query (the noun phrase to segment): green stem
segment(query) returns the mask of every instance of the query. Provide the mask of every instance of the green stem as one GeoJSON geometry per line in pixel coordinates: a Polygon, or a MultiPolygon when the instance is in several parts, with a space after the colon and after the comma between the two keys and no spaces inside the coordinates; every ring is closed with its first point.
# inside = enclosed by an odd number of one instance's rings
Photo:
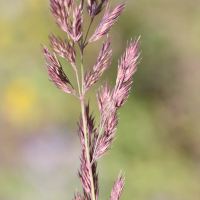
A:
{"type": "Polygon", "coordinates": [[[78,74],[77,70],[75,70],[77,81],[79,93],[79,98],[81,95],[80,86],[78,74]]]}
{"type": "Polygon", "coordinates": [[[91,18],[91,19],[88,30],[87,31],[84,42],[83,43],[83,47],[84,49],[86,45],[85,44],[89,31],[92,24],[94,18],[91,18]]]}
{"type": "Polygon", "coordinates": [[[90,155],[88,141],[86,126],[85,111],[85,107],[84,92],[83,83],[84,79],[83,68],[83,50],[81,50],[81,65],[82,81],[82,87],[81,104],[82,115],[83,123],[84,133],[85,147],[87,159],[87,166],[89,171],[91,186],[92,198],[91,196],[92,200],[95,200],[95,194],[94,185],[92,169],[92,165],[90,159],[90,155]]]}
{"type": "Polygon", "coordinates": [[[82,94],[84,97],[84,76],[83,63],[83,50],[81,50],[81,69],[82,83],[82,94]]]}

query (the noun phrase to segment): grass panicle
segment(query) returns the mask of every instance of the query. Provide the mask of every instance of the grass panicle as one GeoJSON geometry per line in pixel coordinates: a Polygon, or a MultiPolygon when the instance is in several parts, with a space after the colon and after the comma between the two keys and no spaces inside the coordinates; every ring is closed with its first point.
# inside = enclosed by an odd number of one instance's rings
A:
{"type": "MultiPolygon", "coordinates": [[[[83,194],[77,191],[74,193],[74,200],[99,200],[99,189],[97,167],[97,160],[108,152],[111,148],[111,144],[115,139],[115,133],[117,129],[118,121],[118,110],[127,100],[132,84],[132,75],[136,72],[136,68],[139,62],[138,60],[140,53],[137,53],[140,45],[139,38],[132,41],[128,44],[123,55],[118,63],[117,75],[116,82],[113,88],[109,84],[107,79],[96,93],[100,116],[100,120],[99,124],[95,125],[95,117],[90,112],[89,101],[86,105],[85,95],[86,91],[94,85],[111,64],[112,49],[110,48],[111,40],[108,36],[103,44],[98,56],[95,64],[89,71],[84,73],[84,50],[89,43],[98,40],[104,36],[109,34],[112,25],[116,22],[118,18],[124,10],[125,6],[125,0],[120,4],[110,13],[111,4],[107,4],[109,0],[89,0],[80,2],[73,0],[50,0],[50,9],[56,20],[57,26],[67,33],[68,38],[63,41],[60,37],[55,37],[52,33],[49,37],[50,45],[54,53],[52,55],[46,46],[41,46],[41,50],[45,57],[46,61],[45,69],[52,82],[60,89],[67,93],[70,93],[80,99],[81,105],[81,112],[78,124],[78,134],[82,150],[80,161],[81,163],[78,172],[78,176],[82,184],[83,190],[83,194]],[[65,58],[72,66],[75,72],[78,86],[78,91],[76,91],[65,73],[61,64],[56,55],[65,58]],[[90,28],[95,17],[105,9],[104,14],[92,36],[87,40],[90,28]],[[83,24],[84,20],[83,13],[85,7],[89,15],[90,23],[88,29],[84,33],[83,24]],[[76,66],[76,53],[75,45],[78,45],[81,59],[81,66],[76,66]],[[78,73],[80,69],[82,79],[79,78],[78,73]]],[[[120,198],[125,182],[124,176],[121,171],[117,180],[114,184],[111,193],[110,200],[117,200],[120,198]]]]}

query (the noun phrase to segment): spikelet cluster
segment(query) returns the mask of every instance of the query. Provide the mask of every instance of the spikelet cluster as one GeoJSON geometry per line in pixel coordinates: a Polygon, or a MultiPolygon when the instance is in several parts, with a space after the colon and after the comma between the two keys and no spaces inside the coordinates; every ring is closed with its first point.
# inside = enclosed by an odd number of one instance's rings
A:
{"type": "MultiPolygon", "coordinates": [[[[60,89],[67,93],[70,93],[80,99],[82,111],[78,124],[78,134],[82,150],[80,158],[80,168],[78,171],[78,175],[83,187],[83,195],[76,190],[73,200],[99,200],[99,191],[97,167],[97,160],[105,154],[111,149],[111,144],[115,138],[118,122],[118,110],[127,100],[132,84],[132,75],[136,72],[136,68],[139,62],[138,60],[140,53],[137,53],[140,45],[139,38],[129,42],[118,64],[116,82],[113,88],[107,79],[101,87],[96,93],[97,101],[100,114],[100,120],[99,124],[95,125],[95,118],[90,111],[89,102],[85,104],[85,92],[93,86],[99,79],[102,74],[107,70],[111,63],[112,48],[110,48],[111,40],[108,36],[112,25],[116,22],[118,18],[124,10],[125,6],[125,1],[120,4],[111,11],[111,4],[107,4],[109,0],[87,0],[85,3],[84,0],[79,1],[71,0],[50,0],[51,11],[55,18],[57,26],[67,34],[68,38],[63,40],[59,37],[54,36],[53,34],[49,35],[50,45],[54,53],[51,53],[46,46],[41,46],[41,50],[45,57],[46,61],[45,69],[52,82],[60,89]],[[84,73],[83,68],[83,53],[88,44],[108,35],[100,51],[95,64],[91,67],[89,71],[84,73]],[[78,91],[76,91],[65,73],[57,55],[65,59],[70,63],[74,70],[77,78],[78,91]],[[95,17],[102,12],[105,7],[105,11],[96,29],[87,41],[89,30],[95,17]],[[76,64],[77,53],[75,47],[76,44],[79,48],[82,62],[81,68],[82,78],[81,86],[79,80],[78,73],[79,69],[76,64]],[[84,20],[83,13],[85,7],[90,18],[90,24],[88,30],[84,32],[83,24],[84,20]]],[[[118,200],[121,196],[125,181],[124,176],[121,171],[117,180],[114,184],[111,193],[110,200],[118,200]]]]}

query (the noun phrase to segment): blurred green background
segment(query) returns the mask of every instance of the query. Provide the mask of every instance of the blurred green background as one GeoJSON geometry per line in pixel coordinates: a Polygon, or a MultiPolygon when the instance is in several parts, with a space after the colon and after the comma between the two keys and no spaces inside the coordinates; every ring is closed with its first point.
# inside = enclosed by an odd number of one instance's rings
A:
{"type": "MultiPolygon", "coordinates": [[[[109,82],[115,82],[118,60],[123,53],[128,39],[141,35],[142,60],[134,77],[134,81],[131,93],[127,103],[120,110],[120,121],[116,135],[118,136],[110,153],[99,160],[100,200],[109,198],[112,186],[117,177],[120,170],[126,173],[126,184],[121,199],[150,200],[200,200],[200,194],[200,90],[200,0],[127,0],[126,9],[111,31],[113,54],[112,64],[109,69],[100,80],[87,94],[87,99],[90,98],[91,108],[97,116],[97,124],[99,117],[95,92],[106,77],[109,77],[109,82]]],[[[51,31],[56,35],[66,38],[66,34],[57,28],[50,12],[48,0],[0,0],[0,159],[0,200],[61,200],[72,199],[75,189],[81,190],[81,185],[77,177],[77,171],[79,167],[80,145],[76,132],[77,128],[76,122],[79,118],[80,108],[80,102],[73,96],[57,89],[50,81],[42,67],[45,62],[39,47],[41,43],[49,46],[48,35],[51,31]]],[[[85,52],[85,69],[89,69],[94,63],[104,39],[88,46],[85,52]]],[[[71,67],[65,60],[60,59],[71,82],[75,84],[75,76],[71,67]]],[[[111,3],[113,8],[118,5],[121,1],[116,0],[111,3]]],[[[91,30],[94,30],[101,16],[99,16],[93,25],[91,30]]],[[[85,31],[88,24],[88,16],[85,12],[85,31]]]]}

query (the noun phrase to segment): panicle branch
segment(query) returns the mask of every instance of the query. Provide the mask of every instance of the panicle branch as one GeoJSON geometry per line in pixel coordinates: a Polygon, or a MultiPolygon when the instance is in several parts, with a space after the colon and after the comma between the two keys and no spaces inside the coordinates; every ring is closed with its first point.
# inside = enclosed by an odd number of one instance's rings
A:
{"type": "Polygon", "coordinates": [[[72,0],[73,1],[56,0],[50,0],[51,11],[54,16],[55,17],[57,26],[66,32],[67,32],[68,38],[71,32],[71,28],[69,24],[69,16],[71,13],[72,6],[74,1],[72,0]]]}
{"type": "Polygon", "coordinates": [[[121,175],[122,172],[120,172],[120,173],[116,182],[117,183],[114,183],[111,194],[110,199],[111,200],[119,200],[120,197],[122,193],[123,187],[124,189],[125,180],[124,175],[121,175]]]}
{"type": "Polygon", "coordinates": [[[97,92],[97,101],[100,113],[101,121],[99,131],[94,150],[94,160],[96,160],[110,150],[109,146],[115,138],[114,136],[116,131],[118,122],[117,111],[126,101],[130,92],[132,81],[132,75],[135,73],[137,64],[138,64],[137,60],[140,54],[136,54],[139,47],[139,37],[137,41],[131,41],[129,46],[127,45],[125,52],[118,66],[118,70],[116,84],[112,91],[110,86],[112,85],[108,86],[107,80],[102,89],[97,92]],[[104,128],[104,131],[102,135],[101,134],[104,128]]]}
{"type": "Polygon", "coordinates": [[[53,56],[46,47],[41,46],[41,50],[45,56],[47,63],[46,61],[46,66],[44,67],[46,71],[51,79],[51,80],[56,86],[57,87],[65,92],[70,93],[78,97],[71,83],[66,75],[63,70],[61,64],[55,54],[53,56]],[[71,89],[70,87],[71,85],[71,89]]]}
{"type": "Polygon", "coordinates": [[[83,19],[83,12],[82,1],[78,6],[78,2],[74,9],[74,0],[50,0],[51,10],[51,11],[54,16],[55,17],[57,26],[63,30],[67,33],[68,37],[70,36],[74,42],[78,42],[80,39],[83,33],[82,31],[83,19]],[[70,15],[72,11],[73,9],[73,21],[70,20],[70,15]]]}
{"type": "Polygon", "coordinates": [[[75,63],[76,53],[74,46],[74,43],[68,42],[67,43],[66,39],[64,43],[60,37],[56,38],[52,33],[50,37],[49,35],[49,38],[51,43],[51,47],[54,51],[55,53],[64,58],[68,60],[67,61],[73,66],[73,68],[77,71],[75,63]]]}
{"type": "Polygon", "coordinates": [[[107,5],[104,15],[98,26],[95,31],[91,38],[89,39],[88,43],[98,40],[105,35],[107,35],[109,32],[111,27],[117,20],[120,15],[123,11],[125,7],[125,3],[123,2],[117,6],[110,14],[110,5],[107,5]]]}
{"type": "Polygon", "coordinates": [[[83,33],[82,29],[83,21],[83,13],[82,4],[80,3],[81,4],[77,5],[73,11],[73,22],[71,28],[71,34],[70,32],[71,37],[74,42],[78,42],[80,39],[83,33]]]}
{"type": "Polygon", "coordinates": [[[140,36],[136,41],[136,38],[133,42],[131,39],[130,44],[130,45],[127,44],[127,47],[121,59],[121,63],[118,64],[118,70],[115,88],[114,89],[114,99],[116,99],[115,106],[118,108],[120,108],[126,101],[130,92],[131,87],[133,80],[132,82],[132,77],[133,75],[136,71],[136,67],[139,63],[139,61],[137,61],[140,55],[140,51],[137,55],[137,52],[139,48],[140,44],[139,43],[140,36]]]}
{"type": "Polygon", "coordinates": [[[110,40],[108,37],[107,39],[103,45],[101,50],[98,56],[97,61],[93,67],[93,68],[90,69],[88,73],[87,72],[85,73],[84,82],[84,91],[88,90],[88,89],[96,83],[101,75],[104,73],[111,63],[110,59],[112,54],[112,50],[110,49],[109,48],[110,44],[110,40]]]}

